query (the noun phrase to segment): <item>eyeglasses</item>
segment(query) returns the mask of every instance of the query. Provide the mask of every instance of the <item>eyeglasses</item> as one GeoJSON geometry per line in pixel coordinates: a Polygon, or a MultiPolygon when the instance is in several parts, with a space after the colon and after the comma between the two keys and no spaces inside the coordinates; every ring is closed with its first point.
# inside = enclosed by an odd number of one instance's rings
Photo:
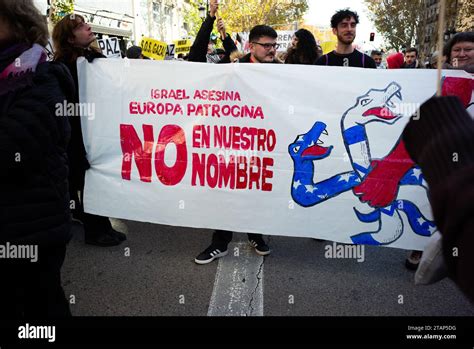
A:
{"type": "Polygon", "coordinates": [[[263,43],[253,42],[251,43],[257,44],[263,46],[266,50],[270,50],[271,48],[278,49],[281,45],[277,43],[263,43]]]}

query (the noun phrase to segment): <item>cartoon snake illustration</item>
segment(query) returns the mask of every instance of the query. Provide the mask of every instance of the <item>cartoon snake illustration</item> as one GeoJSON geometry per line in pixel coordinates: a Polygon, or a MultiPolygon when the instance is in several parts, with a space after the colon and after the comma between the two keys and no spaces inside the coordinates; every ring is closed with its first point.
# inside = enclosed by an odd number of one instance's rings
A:
{"type": "MultiPolygon", "coordinates": [[[[356,103],[344,113],[341,119],[341,127],[344,142],[353,170],[337,174],[327,179],[315,183],[313,179],[315,172],[315,162],[330,156],[333,146],[324,147],[324,136],[329,135],[323,122],[317,121],[307,133],[298,136],[288,149],[294,164],[294,171],[291,190],[292,197],[295,202],[304,207],[310,207],[343,193],[362,183],[367,175],[373,168],[373,160],[371,155],[365,127],[369,122],[381,122],[390,125],[402,117],[391,110],[396,106],[391,99],[396,98],[402,101],[401,88],[396,82],[392,82],[384,89],[371,89],[365,94],[358,97],[356,103]]],[[[411,227],[416,234],[423,236],[431,236],[436,229],[433,222],[424,217],[416,205],[411,200],[392,200],[389,206],[377,208],[368,213],[361,213],[354,208],[354,212],[360,221],[369,223],[378,221],[378,229],[374,231],[358,233],[351,236],[353,243],[361,244],[382,245],[393,243],[402,235],[404,228],[400,212],[405,213],[411,227]]],[[[418,185],[427,188],[421,171],[417,166],[406,172],[400,181],[399,185],[418,185]]]]}

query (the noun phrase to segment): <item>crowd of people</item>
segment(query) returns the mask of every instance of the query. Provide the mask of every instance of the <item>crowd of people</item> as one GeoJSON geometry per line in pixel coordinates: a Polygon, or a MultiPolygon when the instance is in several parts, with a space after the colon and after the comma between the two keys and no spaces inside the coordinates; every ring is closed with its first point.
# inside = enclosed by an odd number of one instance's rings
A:
{"type": "MultiPolygon", "coordinates": [[[[68,118],[55,117],[55,105],[66,100],[73,103],[79,103],[76,61],[79,56],[91,61],[105,57],[91,45],[96,37],[81,15],[66,16],[55,25],[52,35],[55,49],[54,61],[47,63],[44,51],[49,36],[45,20],[34,6],[31,0],[0,0],[0,157],[3,165],[0,175],[0,243],[39,245],[39,259],[36,264],[28,261],[0,260],[4,287],[0,288],[0,305],[2,317],[63,317],[71,315],[61,284],[60,272],[65,256],[66,246],[71,237],[71,220],[78,220],[84,225],[85,243],[104,247],[118,245],[127,239],[126,235],[113,229],[108,218],[86,213],[83,207],[84,178],[89,165],[83,141],[79,114],[68,118]]],[[[252,63],[297,64],[385,69],[381,51],[375,51],[369,56],[355,49],[353,45],[359,20],[357,13],[347,9],[337,11],[331,19],[331,26],[337,38],[337,47],[324,55],[313,36],[306,28],[296,31],[290,48],[284,55],[278,56],[277,32],[268,25],[256,25],[249,33],[249,53],[239,53],[221,18],[217,19],[218,1],[210,0],[210,10],[199,31],[188,56],[190,62],[215,63],[222,64],[235,62],[252,63]],[[215,21],[224,48],[217,52],[209,40],[215,21]]],[[[462,202],[467,206],[474,199],[472,174],[474,129],[472,121],[455,97],[427,102],[421,110],[423,120],[429,119],[424,114],[437,114],[439,121],[438,131],[429,127],[423,129],[428,139],[442,128],[442,119],[452,112],[461,115],[459,124],[451,123],[453,135],[460,134],[459,142],[465,148],[463,162],[439,175],[437,166],[441,160],[436,157],[438,150],[434,145],[427,151],[420,151],[419,138],[413,136],[418,130],[410,125],[401,143],[384,160],[400,162],[400,171],[389,180],[377,177],[375,173],[369,173],[364,181],[385,180],[384,186],[394,189],[406,171],[417,161],[426,173],[433,194],[435,220],[449,242],[448,249],[458,243],[472,247],[472,214],[456,215],[456,225],[445,216],[452,213],[440,203],[450,186],[436,192],[439,181],[451,183],[471,197],[462,202]],[[441,113],[444,105],[449,106],[448,112],[441,113]]],[[[445,48],[443,67],[447,69],[462,69],[472,73],[474,65],[474,32],[456,34],[445,48]]],[[[473,301],[472,253],[458,260],[448,259],[451,275],[473,301]]],[[[218,230],[213,234],[211,245],[196,257],[196,264],[206,264],[226,255],[233,232],[218,230]]],[[[423,68],[415,48],[408,48],[404,52],[389,55],[386,60],[388,69],[402,69],[423,68]]],[[[394,197],[378,197],[366,191],[366,183],[362,182],[353,192],[363,201],[375,207],[385,207],[394,197]]],[[[248,234],[249,242],[258,255],[270,255],[270,249],[261,234],[248,234]]],[[[140,47],[134,46],[126,52],[129,59],[145,58],[140,47]]],[[[407,262],[408,267],[415,269],[421,256],[421,251],[413,251],[407,262]]],[[[430,62],[430,68],[437,68],[435,60],[430,62]]]]}

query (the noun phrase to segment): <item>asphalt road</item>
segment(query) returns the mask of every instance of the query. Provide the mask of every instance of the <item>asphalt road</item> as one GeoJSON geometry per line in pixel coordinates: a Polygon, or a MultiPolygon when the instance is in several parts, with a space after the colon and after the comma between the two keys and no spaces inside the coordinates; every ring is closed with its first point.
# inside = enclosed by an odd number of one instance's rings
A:
{"type": "MultiPolygon", "coordinates": [[[[331,242],[302,238],[271,236],[268,241],[273,253],[265,258],[258,257],[252,249],[244,251],[251,260],[255,256],[259,269],[258,280],[239,279],[240,270],[235,272],[234,281],[241,282],[254,281],[252,285],[260,285],[262,312],[248,315],[282,316],[474,316],[474,308],[451,281],[447,279],[430,286],[415,286],[413,281],[414,273],[407,270],[404,265],[407,251],[389,248],[366,247],[364,263],[353,259],[335,259],[325,258],[325,246],[331,242]]],[[[112,220],[114,228],[127,234],[128,240],[119,246],[103,248],[83,244],[83,227],[76,222],[73,227],[74,237],[69,246],[62,273],[66,294],[73,302],[71,309],[74,316],[207,316],[210,311],[211,298],[215,296],[213,292],[219,261],[204,265],[197,265],[192,260],[210,243],[212,231],[119,220],[112,220]]],[[[220,263],[236,262],[235,250],[236,246],[244,246],[246,235],[236,233],[228,254],[220,263]]],[[[230,295],[245,309],[249,300],[245,295],[235,296],[235,284],[230,295]]],[[[220,278],[225,277],[224,272],[230,266],[222,264],[220,278]]],[[[219,291],[226,287],[222,280],[219,291]]],[[[244,294],[246,289],[237,287],[244,294]]],[[[258,275],[250,273],[250,279],[258,275]]]]}

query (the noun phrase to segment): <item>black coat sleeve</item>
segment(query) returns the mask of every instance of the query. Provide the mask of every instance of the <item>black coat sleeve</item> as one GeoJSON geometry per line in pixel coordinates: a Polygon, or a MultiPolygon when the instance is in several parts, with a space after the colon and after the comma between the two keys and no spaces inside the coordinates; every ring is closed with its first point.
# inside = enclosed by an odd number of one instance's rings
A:
{"type": "Polygon", "coordinates": [[[226,34],[226,36],[224,40],[223,41],[223,46],[226,53],[222,60],[218,63],[230,63],[230,56],[232,53],[233,52],[238,50],[237,47],[229,34],[226,34]]]}
{"type": "Polygon", "coordinates": [[[33,86],[28,87],[11,94],[4,99],[6,110],[0,119],[0,161],[3,170],[23,170],[36,166],[44,161],[45,155],[56,145],[62,143],[65,148],[70,137],[64,138],[64,132],[69,133],[69,124],[66,117],[60,115],[58,106],[64,103],[69,93],[74,93],[74,86],[72,78],[66,67],[57,63],[46,63],[39,66],[33,81],[33,86]]]}
{"type": "Polygon", "coordinates": [[[237,50],[237,47],[229,34],[226,34],[226,38],[223,41],[223,46],[226,52],[226,54],[230,55],[233,52],[237,50]]]}
{"type": "Polygon", "coordinates": [[[207,62],[206,57],[209,40],[213,27],[216,17],[212,17],[208,14],[204,22],[203,22],[194,42],[190,50],[189,57],[188,61],[193,62],[207,62]]]}

